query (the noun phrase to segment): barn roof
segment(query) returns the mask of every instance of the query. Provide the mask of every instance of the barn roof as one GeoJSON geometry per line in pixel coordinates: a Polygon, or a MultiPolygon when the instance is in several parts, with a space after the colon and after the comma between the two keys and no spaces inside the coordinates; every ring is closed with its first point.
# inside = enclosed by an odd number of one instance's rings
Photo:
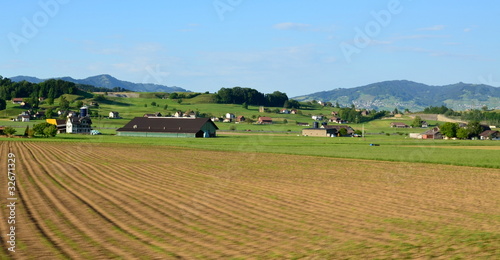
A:
{"type": "Polygon", "coordinates": [[[183,118],[161,117],[137,117],[133,119],[123,127],[116,130],[116,131],[131,132],[156,132],[179,133],[195,133],[199,132],[204,125],[208,123],[213,125],[217,129],[219,128],[208,118],[183,118]]]}

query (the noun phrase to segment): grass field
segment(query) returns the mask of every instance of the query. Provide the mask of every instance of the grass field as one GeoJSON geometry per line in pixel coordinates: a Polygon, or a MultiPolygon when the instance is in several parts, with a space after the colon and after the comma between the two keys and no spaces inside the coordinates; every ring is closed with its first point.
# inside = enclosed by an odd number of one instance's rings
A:
{"type": "MultiPolygon", "coordinates": [[[[3,245],[0,258],[36,259],[303,259],[498,259],[500,255],[500,189],[500,170],[435,164],[405,163],[254,152],[209,150],[175,146],[181,143],[191,146],[195,143],[212,146],[229,138],[179,140],[175,139],[162,140],[162,144],[146,145],[147,139],[129,139],[137,144],[113,143],[112,137],[102,137],[101,142],[90,142],[71,137],[62,142],[48,142],[4,141],[0,143],[0,158],[6,158],[9,147],[16,156],[18,194],[16,227],[17,251],[10,254],[3,245]]],[[[356,146],[334,138],[326,139],[316,138],[311,145],[323,147],[322,142],[338,141],[337,145],[356,146]]],[[[274,144],[262,148],[267,150],[291,137],[274,136],[274,144]]],[[[236,136],[244,149],[249,136],[236,136]]],[[[8,211],[4,205],[1,212],[3,220],[7,219],[8,211]]],[[[8,230],[6,221],[0,221],[1,230],[8,230]]],[[[267,141],[253,137],[260,147],[267,141]]],[[[454,144],[448,145],[437,149],[456,149],[454,144]]],[[[0,183],[7,183],[6,174],[1,174],[0,183]]],[[[0,193],[4,202],[6,194],[0,193]]],[[[4,235],[1,242],[5,245],[4,235]]]]}
{"type": "MultiPolygon", "coordinates": [[[[298,136],[298,133],[291,133],[273,134],[253,132],[253,133],[218,132],[219,138],[200,139],[135,137],[125,137],[110,135],[101,135],[97,136],[62,134],[54,138],[33,138],[29,141],[52,142],[107,144],[119,143],[128,144],[135,144],[147,146],[168,146],[203,149],[217,151],[254,152],[315,156],[339,158],[347,158],[390,161],[412,162],[493,168],[500,168],[500,145],[499,141],[463,140],[420,140],[408,138],[404,135],[369,135],[365,139],[345,137],[340,138],[312,137],[298,136]],[[370,146],[370,144],[378,144],[381,146],[370,146]]],[[[23,141],[23,138],[2,139],[2,140],[23,141]]]]}

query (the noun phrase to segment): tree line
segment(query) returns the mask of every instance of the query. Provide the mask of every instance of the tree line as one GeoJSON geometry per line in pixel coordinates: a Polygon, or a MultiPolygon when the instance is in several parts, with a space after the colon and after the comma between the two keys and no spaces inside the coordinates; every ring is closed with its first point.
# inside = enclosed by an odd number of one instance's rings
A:
{"type": "MultiPolygon", "coordinates": [[[[75,83],[70,82],[58,79],[52,79],[39,83],[31,83],[26,81],[16,82],[11,81],[9,78],[4,78],[0,75],[0,100],[6,101],[15,98],[26,98],[25,102],[34,108],[38,107],[39,97],[47,98],[50,102],[64,94],[76,94],[78,89],[75,83]]],[[[6,108],[0,106],[0,110],[6,108]]],[[[1,102],[0,105],[1,105],[5,102],[1,102]]]]}
{"type": "Polygon", "coordinates": [[[287,94],[279,91],[276,91],[270,94],[264,94],[254,89],[248,88],[235,87],[233,88],[221,88],[215,95],[215,100],[217,103],[230,104],[240,104],[265,106],[278,107],[285,107],[286,104],[289,108],[293,108],[290,106],[297,106],[298,102],[290,102],[287,94]]]}

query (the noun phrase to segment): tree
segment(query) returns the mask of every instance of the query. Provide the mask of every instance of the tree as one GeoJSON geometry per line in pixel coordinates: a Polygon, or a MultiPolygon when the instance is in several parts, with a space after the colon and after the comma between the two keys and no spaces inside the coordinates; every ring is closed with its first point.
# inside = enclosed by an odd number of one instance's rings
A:
{"type": "Polygon", "coordinates": [[[248,105],[247,102],[245,102],[242,104],[242,108],[247,109],[248,109],[248,105]]]}
{"type": "Polygon", "coordinates": [[[13,135],[18,131],[12,127],[8,126],[9,127],[5,127],[4,130],[3,130],[6,135],[11,136],[13,135]]]}
{"type": "Polygon", "coordinates": [[[149,105],[145,104],[144,103],[144,107],[147,107],[149,105]]]}
{"type": "Polygon", "coordinates": [[[483,106],[482,109],[484,111],[488,111],[488,107],[487,106],[483,106]]]}
{"type": "Polygon", "coordinates": [[[481,126],[479,121],[471,121],[473,122],[469,122],[468,126],[467,124],[467,129],[470,137],[475,137],[479,136],[479,134],[483,132],[483,130],[482,126],[481,126]]]}
{"type": "Polygon", "coordinates": [[[344,136],[348,134],[348,133],[347,129],[343,128],[342,127],[339,131],[340,136],[344,136]]]}
{"type": "Polygon", "coordinates": [[[24,135],[25,136],[27,137],[29,134],[29,129],[30,131],[29,126],[27,126],[25,130],[24,135]]]}
{"type": "Polygon", "coordinates": [[[469,133],[467,129],[463,128],[460,128],[458,129],[456,134],[457,138],[462,139],[468,139],[469,135],[469,133]]]}
{"type": "Polygon", "coordinates": [[[70,104],[68,100],[63,96],[61,96],[59,101],[59,105],[60,109],[65,110],[67,110],[68,109],[70,104]]]}
{"type": "Polygon", "coordinates": [[[168,104],[165,104],[164,106],[164,110],[167,110],[168,108],[168,104]]]}
{"type": "Polygon", "coordinates": [[[44,130],[49,127],[54,125],[45,122],[41,122],[43,123],[35,124],[33,127],[34,134],[39,135],[46,137],[47,136],[44,130]]]}
{"type": "Polygon", "coordinates": [[[6,109],[6,101],[4,99],[0,99],[0,110],[2,110],[6,109]]]}
{"type": "Polygon", "coordinates": [[[283,121],[283,124],[287,124],[288,122],[287,118],[286,120],[285,118],[283,121]]]}
{"type": "Polygon", "coordinates": [[[45,113],[45,117],[46,119],[50,119],[52,118],[54,113],[52,108],[48,108],[50,109],[47,109],[45,113]]]}
{"type": "Polygon", "coordinates": [[[174,93],[170,93],[169,98],[170,99],[177,99],[178,97],[178,93],[172,92],[174,93]]]}
{"type": "Polygon", "coordinates": [[[422,120],[420,116],[416,116],[411,125],[413,127],[421,127],[422,125],[422,120]]]}
{"type": "Polygon", "coordinates": [[[51,137],[55,137],[57,133],[57,129],[55,125],[51,125],[47,127],[43,130],[44,136],[51,137]]]}
{"type": "Polygon", "coordinates": [[[178,99],[177,102],[179,104],[180,104],[184,101],[182,99],[178,99]]]}
{"type": "Polygon", "coordinates": [[[153,106],[153,107],[157,105],[157,104],[154,100],[152,103],[151,101],[151,106],[153,106]]]}
{"type": "Polygon", "coordinates": [[[338,102],[336,102],[335,106],[336,108],[340,108],[340,106],[338,102]]]}
{"type": "Polygon", "coordinates": [[[440,126],[440,131],[441,133],[449,138],[451,138],[456,137],[456,133],[458,128],[458,124],[456,123],[447,122],[440,126]]]}
{"type": "Polygon", "coordinates": [[[78,108],[83,107],[84,103],[83,105],[83,101],[79,100],[81,101],[77,101],[76,103],[76,107],[78,108]]]}
{"type": "Polygon", "coordinates": [[[53,105],[54,103],[54,99],[52,98],[48,98],[47,97],[46,102],[48,105],[53,105]]]}

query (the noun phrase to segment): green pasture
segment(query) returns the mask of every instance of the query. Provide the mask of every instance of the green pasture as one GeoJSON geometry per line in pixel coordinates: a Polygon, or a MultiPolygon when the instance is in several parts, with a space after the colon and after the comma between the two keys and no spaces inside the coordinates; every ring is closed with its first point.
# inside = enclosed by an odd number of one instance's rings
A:
{"type": "Polygon", "coordinates": [[[160,138],[138,137],[124,137],[103,134],[98,136],[61,134],[54,138],[38,138],[26,139],[22,138],[2,139],[17,141],[48,141],[67,142],[76,145],[81,142],[99,145],[107,145],[115,143],[147,145],[159,145],[171,148],[177,147],[238,152],[251,152],[289,154],[300,155],[389,161],[412,162],[495,168],[500,168],[500,149],[495,149],[500,145],[499,141],[445,140],[424,140],[410,139],[403,135],[370,135],[365,138],[337,137],[333,138],[321,137],[308,137],[300,136],[296,133],[282,134],[231,134],[219,133],[219,137],[203,139],[187,138],[160,138]],[[381,146],[369,146],[376,143],[381,146]]]}

